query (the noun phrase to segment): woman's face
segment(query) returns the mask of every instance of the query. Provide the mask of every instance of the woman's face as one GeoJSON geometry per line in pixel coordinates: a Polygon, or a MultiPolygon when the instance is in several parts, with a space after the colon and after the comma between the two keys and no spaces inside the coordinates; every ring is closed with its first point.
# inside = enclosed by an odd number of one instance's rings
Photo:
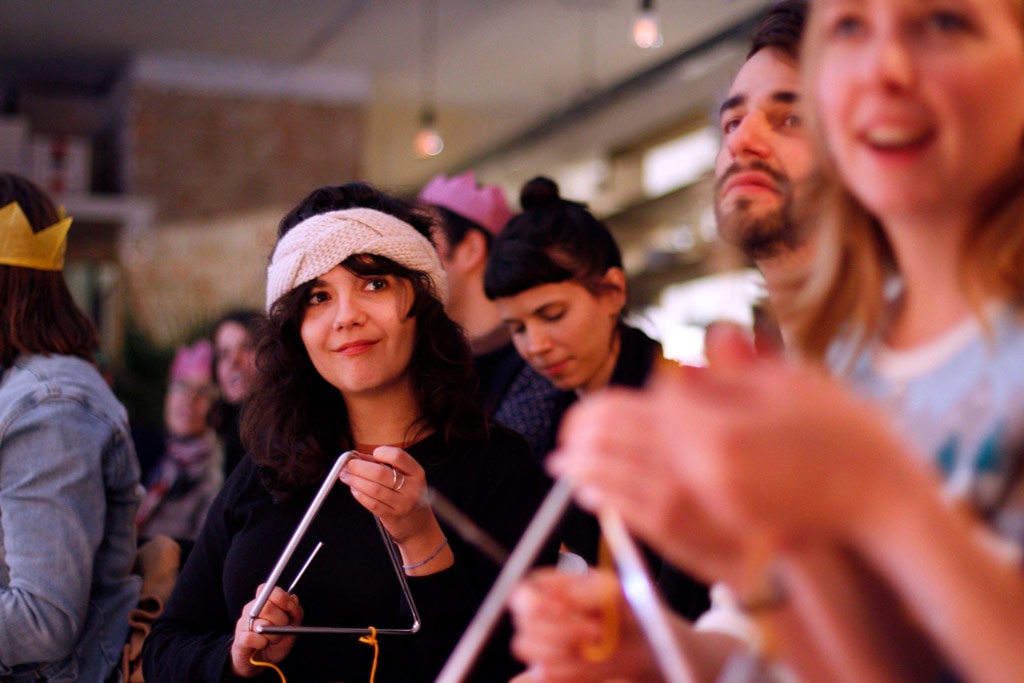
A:
{"type": "Polygon", "coordinates": [[[249,393],[256,373],[255,362],[255,355],[251,339],[245,327],[238,323],[230,320],[219,325],[214,336],[216,378],[225,402],[235,404],[241,402],[249,393]]]}
{"type": "MultiPolygon", "coordinates": [[[[534,368],[559,389],[566,390],[592,391],[607,386],[618,356],[614,337],[619,315],[624,305],[624,285],[596,294],[573,280],[536,286],[513,296],[498,298],[495,302],[504,323],[509,330],[518,353],[534,368]]],[[[608,272],[622,274],[616,268],[608,272]]]]}
{"type": "Polygon", "coordinates": [[[819,46],[818,54],[809,56],[815,70],[811,84],[826,143],[843,179],[857,198],[885,223],[891,218],[974,217],[979,197],[1020,157],[1024,132],[1024,44],[1018,0],[817,0],[809,29],[809,43],[819,46]]]}
{"type": "Polygon", "coordinates": [[[409,368],[415,342],[416,320],[407,316],[414,299],[412,283],[391,275],[359,276],[339,265],[315,280],[307,302],[300,330],[301,337],[313,365],[322,377],[341,392],[346,400],[362,397],[377,397],[397,391],[412,391],[409,368]]]}
{"type": "Polygon", "coordinates": [[[165,398],[164,413],[165,427],[169,435],[180,437],[195,437],[203,434],[207,427],[207,417],[217,396],[217,389],[209,380],[208,374],[206,378],[188,375],[173,379],[170,383],[165,398]]]}

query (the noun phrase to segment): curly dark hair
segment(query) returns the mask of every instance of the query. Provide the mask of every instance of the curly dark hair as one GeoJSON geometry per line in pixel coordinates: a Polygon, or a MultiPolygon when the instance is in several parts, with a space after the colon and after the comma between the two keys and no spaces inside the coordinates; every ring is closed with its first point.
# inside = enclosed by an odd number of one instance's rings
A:
{"type": "Polygon", "coordinates": [[[583,204],[561,198],[556,182],[544,177],[537,177],[527,183],[521,190],[520,202],[524,210],[510,221],[494,242],[484,275],[485,294],[490,300],[512,296],[540,285],[574,280],[595,293],[600,289],[599,282],[611,267],[622,268],[621,253],[608,227],[591,214],[583,204]]]}
{"type": "MultiPolygon", "coordinates": [[[[91,320],[76,304],[61,271],[46,271],[16,266],[0,265],[0,370],[8,368],[19,354],[54,353],[78,357],[93,363],[99,344],[96,330],[91,320]]],[[[0,172],[0,207],[15,201],[19,204],[35,234],[59,221],[60,215],[54,204],[42,189],[24,177],[8,172],[0,172]]]]}
{"type": "MultiPolygon", "coordinates": [[[[268,315],[260,317],[252,327],[258,372],[255,385],[243,408],[241,427],[242,441],[255,462],[264,485],[279,503],[318,486],[336,456],[354,445],[342,394],[315,370],[299,332],[313,283],[307,282],[291,290],[274,303],[268,315]]],[[[411,282],[415,296],[408,315],[417,321],[410,371],[421,415],[409,425],[409,440],[431,429],[439,433],[453,451],[457,443],[487,437],[488,423],[473,394],[476,381],[470,350],[460,328],[447,315],[441,302],[433,295],[428,275],[379,256],[357,253],[339,264],[360,277],[391,275],[411,282]]],[[[360,206],[385,211],[409,223],[422,234],[428,234],[430,220],[401,201],[361,182],[315,190],[283,219],[279,237],[310,215],[360,206]]]]}

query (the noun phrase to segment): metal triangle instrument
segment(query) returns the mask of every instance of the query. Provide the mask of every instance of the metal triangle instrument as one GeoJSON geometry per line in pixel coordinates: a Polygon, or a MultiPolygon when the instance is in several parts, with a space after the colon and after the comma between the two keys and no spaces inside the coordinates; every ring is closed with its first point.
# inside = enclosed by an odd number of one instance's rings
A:
{"type": "MultiPolygon", "coordinates": [[[[571,501],[572,485],[567,479],[559,479],[554,485],[538,509],[480,607],[436,679],[434,683],[461,683],[466,677],[505,609],[508,597],[517,583],[531,568],[544,543],[554,531],[571,501]]],[[[598,514],[601,527],[620,575],[626,599],[648,639],[652,643],[657,664],[668,683],[691,683],[697,679],[678,642],[674,639],[665,608],[658,599],[654,585],[645,567],[639,550],[619,516],[609,511],[598,514]]]]}
{"type": "MultiPolygon", "coordinates": [[[[296,549],[325,500],[337,482],[341,471],[351,458],[358,456],[357,451],[349,450],[338,457],[277,561],[249,613],[249,629],[259,633],[276,634],[336,634],[371,635],[371,630],[367,627],[289,626],[253,625],[259,615],[296,549]]],[[[399,551],[378,517],[373,515],[389,558],[412,616],[412,624],[407,628],[380,628],[375,631],[377,635],[413,634],[419,632],[421,620],[402,567],[399,551]]]]}

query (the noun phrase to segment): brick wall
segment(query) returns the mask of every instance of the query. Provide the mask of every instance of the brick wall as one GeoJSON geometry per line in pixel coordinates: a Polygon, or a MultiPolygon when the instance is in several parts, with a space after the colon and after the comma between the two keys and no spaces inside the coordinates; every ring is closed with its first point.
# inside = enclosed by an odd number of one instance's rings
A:
{"type": "Polygon", "coordinates": [[[210,216],[277,203],[291,204],[316,186],[362,178],[365,115],[361,106],[310,103],[255,97],[229,96],[224,97],[159,90],[138,85],[133,92],[131,192],[156,199],[158,222],[210,216]]]}
{"type": "Polygon", "coordinates": [[[313,103],[252,97],[183,93],[138,84],[132,94],[129,179],[131,194],[152,199],[157,209],[152,229],[133,237],[123,251],[132,313],[159,343],[175,343],[197,323],[214,317],[228,307],[239,304],[262,305],[266,258],[274,241],[276,224],[282,214],[315,187],[362,179],[366,117],[362,106],[313,103]]]}
{"type": "Polygon", "coordinates": [[[242,212],[234,212],[215,219],[198,219],[162,225],[129,244],[122,262],[129,286],[129,305],[134,317],[159,345],[169,345],[179,343],[202,324],[208,323],[230,307],[243,306],[261,309],[264,302],[266,262],[275,241],[277,222],[290,206],[280,205],[242,212]]]}

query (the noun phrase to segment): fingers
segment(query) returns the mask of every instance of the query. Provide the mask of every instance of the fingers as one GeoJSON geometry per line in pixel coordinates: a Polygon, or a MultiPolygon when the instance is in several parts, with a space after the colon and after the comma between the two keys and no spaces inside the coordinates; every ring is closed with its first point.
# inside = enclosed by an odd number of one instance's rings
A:
{"type": "Polygon", "coordinates": [[[746,449],[744,425],[752,418],[744,414],[737,422],[737,408],[731,398],[738,394],[744,403],[751,400],[732,385],[743,379],[738,375],[720,380],[708,376],[708,369],[691,369],[693,374],[671,374],[644,390],[608,390],[579,402],[567,415],[560,434],[560,447],[548,457],[547,466],[552,475],[574,482],[576,501],[590,510],[605,508],[619,512],[630,529],[654,548],[704,578],[714,578],[731,569],[737,555],[730,527],[721,526],[719,507],[705,507],[718,500],[700,490],[721,486],[721,453],[740,444],[746,449]]]}
{"type": "Polygon", "coordinates": [[[758,357],[753,338],[742,326],[731,322],[715,322],[708,326],[705,336],[705,353],[709,366],[713,368],[744,368],[755,362],[758,357]]]}
{"type": "Polygon", "coordinates": [[[422,550],[419,546],[424,544],[432,550],[443,535],[429,502],[425,472],[412,456],[400,448],[383,446],[375,448],[372,455],[350,460],[339,476],[340,481],[348,485],[353,496],[360,505],[378,517],[388,533],[404,553],[422,550]]]}
{"type": "Polygon", "coordinates": [[[409,454],[399,448],[382,446],[375,449],[372,456],[350,460],[339,476],[340,481],[349,486],[360,503],[376,514],[402,514],[414,507],[423,505],[425,499],[422,494],[426,484],[423,469],[409,454]]]}
{"type": "Polygon", "coordinates": [[[408,453],[401,448],[390,446],[381,446],[374,449],[371,461],[364,460],[361,462],[375,462],[393,467],[400,472],[409,473],[422,472],[422,468],[416,460],[408,453]]]}
{"type": "Polygon", "coordinates": [[[567,416],[560,434],[561,447],[549,456],[547,463],[549,471],[556,477],[566,477],[575,483],[578,502],[591,509],[608,504],[621,511],[646,509],[652,495],[650,487],[652,482],[659,486],[668,485],[673,475],[665,463],[676,454],[679,438],[668,440],[662,429],[661,419],[647,395],[636,391],[609,391],[603,396],[580,402],[567,416]],[[622,429],[624,424],[630,425],[630,429],[622,429]]]}
{"type": "Polygon", "coordinates": [[[607,608],[607,592],[596,589],[597,584],[587,578],[554,573],[550,571],[541,572],[521,584],[512,594],[509,605],[518,631],[512,648],[520,658],[529,663],[544,662],[548,667],[557,660],[566,659],[579,660],[583,647],[600,641],[604,634],[603,610],[607,608]]]}
{"type": "MultiPolygon", "coordinates": [[[[248,631],[241,621],[236,626],[235,634],[231,644],[230,654],[233,673],[242,677],[250,677],[256,674],[258,668],[249,661],[253,654],[261,651],[271,643],[266,636],[248,631]]],[[[243,621],[247,621],[248,617],[243,617],[243,621]]]]}
{"type": "MultiPolygon", "coordinates": [[[[245,606],[243,616],[239,623],[245,622],[245,630],[253,631],[256,625],[261,623],[271,625],[286,625],[301,621],[304,612],[297,596],[289,593],[280,587],[275,586],[259,614],[253,621],[251,629],[249,623],[249,614],[256,601],[251,601],[245,606]]],[[[265,584],[261,584],[258,590],[262,590],[265,584]]]]}
{"type": "MultiPolygon", "coordinates": [[[[287,615],[290,614],[298,603],[298,598],[294,595],[287,592],[279,586],[275,586],[268,598],[257,618],[260,618],[273,621],[274,616],[281,614],[287,615]]],[[[255,603],[255,599],[246,605],[246,615],[255,603]]],[[[257,596],[262,589],[266,584],[261,584],[257,590],[257,596]]],[[[284,622],[274,621],[273,623],[286,623],[284,622]]]]}
{"type": "Polygon", "coordinates": [[[632,680],[632,662],[622,658],[624,645],[635,646],[634,641],[643,641],[638,626],[626,608],[620,585],[613,573],[606,571],[593,571],[584,576],[567,575],[553,570],[538,570],[518,586],[511,596],[510,606],[516,630],[512,645],[513,653],[527,664],[530,677],[526,681],[543,681],[547,683],[575,683],[582,680],[632,680]],[[586,656],[595,646],[611,642],[610,658],[597,662],[586,656]],[[608,642],[608,615],[610,609],[619,620],[612,640],[608,642]]]}
{"type": "MultiPolygon", "coordinates": [[[[263,634],[255,630],[258,625],[271,625],[278,626],[301,624],[304,613],[297,597],[286,592],[279,587],[275,587],[257,618],[250,619],[249,614],[256,601],[251,601],[244,606],[241,616],[237,622],[231,648],[232,669],[240,676],[249,677],[259,672],[259,668],[251,664],[249,660],[254,653],[260,653],[266,661],[279,662],[290,650],[296,637],[279,634],[263,634]]],[[[257,590],[257,594],[264,588],[262,584],[257,590]]]]}

